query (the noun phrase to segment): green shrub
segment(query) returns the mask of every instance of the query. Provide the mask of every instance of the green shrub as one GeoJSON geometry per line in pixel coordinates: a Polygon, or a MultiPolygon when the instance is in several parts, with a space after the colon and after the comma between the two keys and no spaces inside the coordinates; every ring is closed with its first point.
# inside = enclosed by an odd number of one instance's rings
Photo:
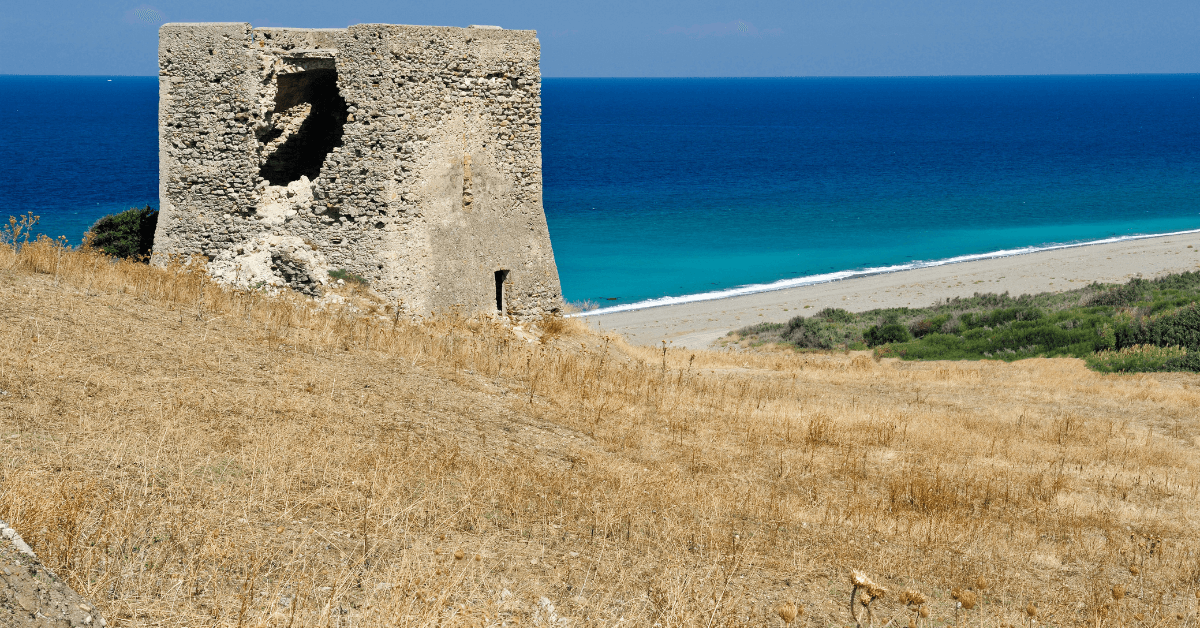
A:
{"type": "Polygon", "coordinates": [[[863,336],[864,340],[869,347],[874,347],[885,344],[902,343],[911,340],[911,336],[907,328],[899,323],[893,322],[880,325],[876,325],[867,329],[863,336]]]}
{"type": "Polygon", "coordinates": [[[366,285],[368,282],[365,278],[356,274],[350,272],[343,268],[331,270],[327,273],[330,278],[334,280],[341,280],[347,283],[354,283],[362,285],[366,285]]]}
{"type": "Polygon", "coordinates": [[[960,320],[964,329],[970,329],[984,327],[996,327],[1019,321],[1030,321],[1040,319],[1043,315],[1039,309],[1030,307],[1014,307],[976,313],[966,313],[960,316],[960,320]]]}
{"type": "Polygon", "coordinates": [[[923,320],[914,321],[909,327],[909,331],[912,336],[916,338],[920,338],[937,330],[929,319],[921,319],[923,320]]]}
{"type": "Polygon", "coordinates": [[[147,261],[152,251],[153,243],[159,213],[148,205],[143,208],[132,208],[121,213],[105,216],[99,219],[85,235],[85,243],[112,256],[147,261]]]}
{"type": "Polygon", "coordinates": [[[855,315],[844,309],[840,308],[825,308],[814,314],[813,318],[819,318],[830,322],[847,324],[855,322],[857,318],[855,315]]]}
{"type": "MultiPolygon", "coordinates": [[[[915,338],[921,338],[931,333],[944,331],[943,330],[947,322],[951,320],[951,315],[941,315],[930,318],[920,319],[910,324],[909,331],[915,338]]],[[[958,330],[956,325],[955,330],[958,330]]]]}
{"type": "Polygon", "coordinates": [[[1100,351],[1085,359],[1089,367],[1097,371],[1109,373],[1118,372],[1152,372],[1182,370],[1197,370],[1194,366],[1200,366],[1200,354],[1190,353],[1182,347],[1161,347],[1150,345],[1136,345],[1113,351],[1100,351]]]}
{"type": "Polygon", "coordinates": [[[743,336],[747,336],[770,332],[779,332],[787,329],[787,325],[780,323],[774,323],[766,322],[749,326],[739,330],[730,332],[730,336],[735,333],[743,336]]]}
{"type": "MultiPolygon", "coordinates": [[[[1185,272],[1149,280],[1135,278],[1123,285],[1104,287],[1094,283],[1091,287],[1099,292],[1086,301],[1088,306],[1129,307],[1152,300],[1156,306],[1166,305],[1159,300],[1171,301],[1171,297],[1194,298],[1196,292],[1200,287],[1200,272],[1185,272]]],[[[1175,304],[1182,305],[1187,302],[1175,304]]]]}
{"type": "Polygon", "coordinates": [[[1168,371],[1177,371],[1200,372],[1200,352],[1188,352],[1183,355],[1169,358],[1163,364],[1163,370],[1168,371]]]}
{"type": "Polygon", "coordinates": [[[1193,351],[1200,351],[1200,311],[1194,302],[1186,306],[1148,318],[1140,315],[1135,319],[1130,315],[1126,315],[1124,324],[1120,324],[1115,331],[1115,343],[1118,349],[1140,345],[1173,346],[1183,347],[1193,351]]]}
{"type": "Polygon", "coordinates": [[[1115,286],[1097,294],[1088,300],[1087,304],[1091,306],[1102,306],[1125,307],[1131,306],[1141,299],[1148,282],[1136,277],[1126,284],[1115,286]]]}
{"type": "Polygon", "coordinates": [[[800,348],[830,349],[835,346],[828,327],[814,317],[807,319],[802,316],[796,316],[788,321],[787,330],[782,334],[782,338],[800,348]]]}

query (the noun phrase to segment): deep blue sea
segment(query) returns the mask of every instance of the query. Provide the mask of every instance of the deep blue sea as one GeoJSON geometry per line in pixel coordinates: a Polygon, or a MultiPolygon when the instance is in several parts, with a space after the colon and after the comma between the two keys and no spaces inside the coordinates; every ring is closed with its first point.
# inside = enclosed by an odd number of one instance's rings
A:
{"type": "MultiPolygon", "coordinates": [[[[1200,228],[1200,75],[1015,77],[699,79],[544,79],[543,84],[544,205],[566,299],[610,306],[867,268],[890,267],[1004,250],[1200,228]]],[[[156,79],[152,77],[0,77],[0,217],[32,211],[42,217],[42,231],[76,241],[97,217],[135,205],[157,205],[156,79]]]]}

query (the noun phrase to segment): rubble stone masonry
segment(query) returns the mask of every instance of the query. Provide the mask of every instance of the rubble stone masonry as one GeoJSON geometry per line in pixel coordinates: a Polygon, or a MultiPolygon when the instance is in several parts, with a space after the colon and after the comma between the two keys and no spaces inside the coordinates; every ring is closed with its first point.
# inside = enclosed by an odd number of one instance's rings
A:
{"type": "Polygon", "coordinates": [[[541,199],[540,92],[539,45],[534,32],[484,27],[462,28],[364,24],[342,29],[253,28],[247,23],[172,23],[160,28],[160,216],[153,250],[159,264],[172,255],[208,257],[212,276],[241,287],[286,286],[315,296],[330,282],[330,270],[344,270],[360,277],[407,313],[425,314],[457,308],[467,313],[499,310],[525,320],[561,308],[561,292],[541,199]]]}

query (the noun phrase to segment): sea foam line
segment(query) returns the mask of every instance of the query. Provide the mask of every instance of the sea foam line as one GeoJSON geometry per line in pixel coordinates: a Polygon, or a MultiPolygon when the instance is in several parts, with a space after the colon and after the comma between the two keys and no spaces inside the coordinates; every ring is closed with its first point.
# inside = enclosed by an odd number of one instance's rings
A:
{"type": "Polygon", "coordinates": [[[1034,246],[983,253],[964,255],[935,261],[916,261],[906,264],[844,271],[787,279],[765,284],[753,284],[717,291],[653,299],[566,315],[570,317],[583,317],[624,312],[673,305],[724,299],[740,296],[833,282],[846,279],[968,262],[1029,254],[1034,253],[1137,240],[1200,233],[1200,229],[1155,234],[1140,234],[1114,237],[1099,240],[1040,246],[1034,246]]]}

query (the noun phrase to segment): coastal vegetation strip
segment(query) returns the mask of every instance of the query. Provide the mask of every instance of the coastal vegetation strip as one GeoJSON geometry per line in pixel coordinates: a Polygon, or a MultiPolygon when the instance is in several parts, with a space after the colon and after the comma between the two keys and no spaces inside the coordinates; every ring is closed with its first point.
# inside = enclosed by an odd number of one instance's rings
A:
{"type": "Polygon", "coordinates": [[[775,343],[802,349],[874,349],[876,357],[896,357],[907,360],[967,360],[996,359],[1010,361],[1033,357],[1073,357],[1085,359],[1090,367],[1105,372],[1200,371],[1200,273],[1188,272],[1148,280],[1136,278],[1122,285],[1095,284],[1071,291],[1031,295],[983,294],[946,300],[926,308],[888,308],[855,313],[829,307],[808,316],[799,315],[784,323],[762,323],[729,333],[733,338],[751,344],[775,343]]]}

